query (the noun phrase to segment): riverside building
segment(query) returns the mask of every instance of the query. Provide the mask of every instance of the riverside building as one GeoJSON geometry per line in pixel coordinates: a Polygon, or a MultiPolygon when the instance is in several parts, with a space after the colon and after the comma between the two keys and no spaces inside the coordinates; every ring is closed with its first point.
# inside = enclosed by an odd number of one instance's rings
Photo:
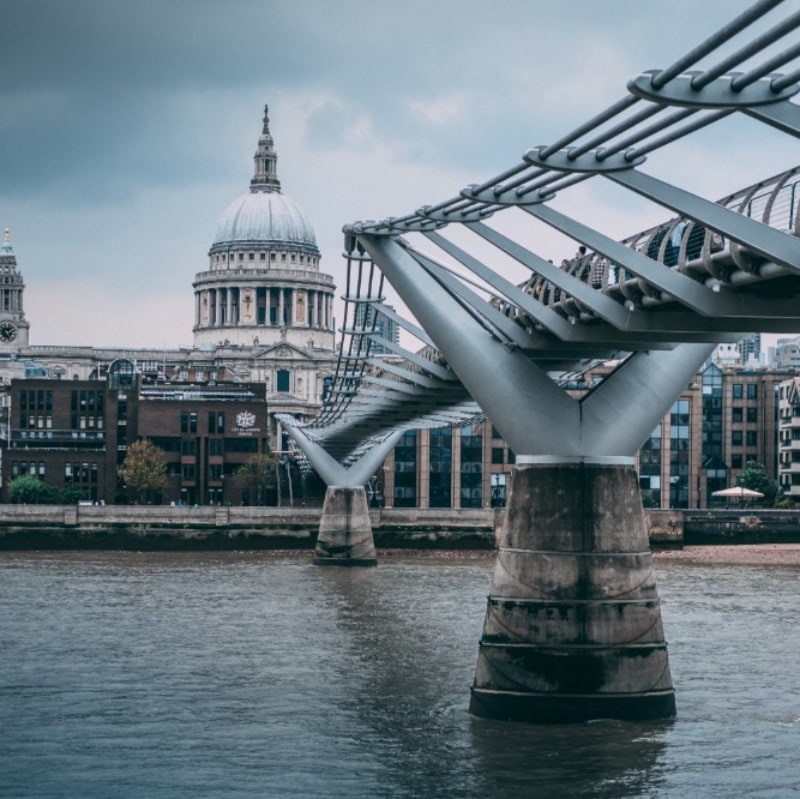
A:
{"type": "Polygon", "coordinates": [[[150,440],[163,451],[167,468],[167,484],[150,500],[186,504],[250,504],[252,487],[237,471],[252,455],[265,452],[268,442],[268,416],[264,385],[240,383],[199,384],[154,382],[140,374],[131,360],[121,359],[111,363],[103,379],[64,381],[47,378],[12,379],[8,393],[10,411],[4,444],[3,483],[6,495],[9,481],[22,475],[33,475],[62,491],[72,487],[75,495],[90,501],[116,504],[132,502],[139,498],[118,478],[117,469],[124,460],[129,444],[141,437],[150,440]]]}

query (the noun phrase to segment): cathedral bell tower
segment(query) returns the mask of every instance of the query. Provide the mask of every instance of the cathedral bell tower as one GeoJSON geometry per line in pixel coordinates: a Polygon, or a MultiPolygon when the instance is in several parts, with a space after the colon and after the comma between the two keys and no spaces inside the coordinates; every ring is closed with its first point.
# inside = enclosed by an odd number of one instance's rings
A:
{"type": "Polygon", "coordinates": [[[28,346],[29,332],[29,324],[24,315],[23,304],[23,292],[25,288],[16,260],[10,240],[10,231],[5,229],[0,246],[0,352],[15,351],[28,346]]]}

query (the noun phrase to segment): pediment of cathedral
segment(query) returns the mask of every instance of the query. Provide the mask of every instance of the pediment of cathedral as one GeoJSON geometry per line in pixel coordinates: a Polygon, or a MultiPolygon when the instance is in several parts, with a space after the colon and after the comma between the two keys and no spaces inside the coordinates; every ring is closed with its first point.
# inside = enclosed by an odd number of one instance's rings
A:
{"type": "Polygon", "coordinates": [[[267,346],[257,351],[254,356],[257,359],[273,358],[283,360],[293,360],[297,359],[308,360],[313,360],[307,352],[285,341],[281,341],[269,346],[267,346]]]}

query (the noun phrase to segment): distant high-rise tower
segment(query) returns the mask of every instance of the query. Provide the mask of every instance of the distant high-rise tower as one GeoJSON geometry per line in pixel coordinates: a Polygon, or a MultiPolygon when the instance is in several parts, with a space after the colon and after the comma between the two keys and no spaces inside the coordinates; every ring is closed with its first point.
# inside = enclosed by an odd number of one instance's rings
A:
{"type": "MultiPolygon", "coordinates": [[[[373,331],[375,336],[395,344],[399,344],[399,329],[395,321],[380,312],[381,306],[374,306],[360,303],[356,308],[355,319],[355,328],[373,331]]],[[[375,355],[384,354],[390,354],[394,351],[373,337],[370,347],[370,353],[375,355]]],[[[386,305],[387,309],[393,311],[394,307],[386,305]]]]}
{"type": "Polygon", "coordinates": [[[760,363],[761,347],[761,336],[758,332],[746,337],[739,341],[738,346],[742,365],[746,366],[750,362],[760,363]]]}

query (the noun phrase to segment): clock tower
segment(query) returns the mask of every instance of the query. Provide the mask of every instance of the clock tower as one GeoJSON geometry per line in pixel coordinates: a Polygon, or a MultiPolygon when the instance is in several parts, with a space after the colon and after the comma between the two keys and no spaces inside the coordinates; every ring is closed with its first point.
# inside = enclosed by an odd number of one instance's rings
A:
{"type": "Polygon", "coordinates": [[[23,292],[25,288],[10,241],[10,232],[7,228],[4,233],[0,245],[0,352],[14,351],[28,346],[29,332],[29,324],[24,315],[23,304],[23,292]]]}

